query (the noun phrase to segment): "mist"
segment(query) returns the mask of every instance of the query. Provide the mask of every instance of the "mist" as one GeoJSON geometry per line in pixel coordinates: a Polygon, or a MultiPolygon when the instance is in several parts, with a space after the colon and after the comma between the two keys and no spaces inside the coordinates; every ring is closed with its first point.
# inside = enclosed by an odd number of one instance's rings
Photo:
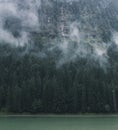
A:
{"type": "Polygon", "coordinates": [[[23,1],[15,0],[1,0],[0,3],[0,38],[1,42],[2,42],[17,46],[25,46],[23,45],[28,44],[29,39],[28,35],[30,30],[35,30],[40,27],[39,26],[38,12],[37,11],[40,6],[40,0],[35,0],[34,2],[31,0],[21,0],[23,1]],[[17,36],[14,35],[14,33],[17,33],[17,36]]]}
{"type": "MultiPolygon", "coordinates": [[[[110,12],[108,12],[111,3],[117,5],[117,1],[115,0],[114,1],[108,0],[100,0],[100,2],[96,2],[96,0],[88,0],[90,1],[84,0],[69,0],[61,1],[61,0],[58,2],[64,2],[68,5],[69,3],[69,6],[73,5],[74,1],[78,3],[78,8],[81,8],[79,5],[79,2],[86,2],[86,4],[81,6],[83,6],[81,10],[79,10],[78,14],[79,14],[78,18],[74,18],[73,14],[69,11],[66,11],[68,12],[62,15],[64,15],[64,24],[62,23],[58,23],[58,25],[57,30],[61,25],[62,29],[60,33],[59,31],[59,38],[57,37],[51,39],[50,46],[45,46],[45,50],[47,50],[51,53],[57,49],[61,51],[61,55],[58,59],[57,64],[57,66],[61,66],[66,63],[73,61],[77,61],[76,60],[78,57],[85,58],[90,58],[94,60],[97,60],[101,67],[106,66],[107,63],[108,65],[108,50],[111,45],[115,43],[117,46],[118,44],[118,34],[117,30],[113,29],[112,28],[109,22],[109,18],[106,17],[107,20],[104,23],[104,19],[102,15],[106,12],[105,11],[110,14],[110,12]],[[112,37],[108,36],[110,40],[108,41],[104,41],[101,37],[100,27],[102,24],[107,25],[108,25],[106,31],[109,27],[110,31],[108,32],[112,33],[112,37]],[[65,23],[69,30],[67,34],[64,34],[64,32],[63,28],[65,23]],[[93,9],[90,9],[88,5],[91,1],[91,8],[93,7],[93,9]]],[[[23,1],[15,0],[1,0],[0,3],[0,42],[6,44],[17,47],[29,46],[29,44],[31,41],[30,32],[41,32],[41,25],[42,17],[39,17],[39,11],[46,10],[42,8],[42,5],[41,0],[34,0],[36,1],[28,0],[21,0],[23,1]]],[[[52,2],[48,0],[47,3],[45,0],[45,6],[49,8],[54,8],[52,2]]],[[[48,57],[48,56],[43,50],[39,50],[36,55],[40,57],[40,54],[43,54],[48,57]]],[[[49,22],[51,16],[47,16],[49,22]]],[[[63,16],[59,17],[59,21],[60,20],[63,16]]],[[[52,32],[51,31],[50,29],[48,33],[52,32]]],[[[67,10],[62,7],[59,7],[65,9],[63,10],[67,10]]],[[[44,25],[47,26],[48,29],[48,25],[44,25]]]]}

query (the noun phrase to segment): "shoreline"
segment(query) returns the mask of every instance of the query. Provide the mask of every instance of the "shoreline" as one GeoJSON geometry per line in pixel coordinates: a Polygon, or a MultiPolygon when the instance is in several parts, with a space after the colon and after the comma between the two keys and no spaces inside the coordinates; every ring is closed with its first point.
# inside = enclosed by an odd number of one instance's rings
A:
{"type": "Polygon", "coordinates": [[[73,115],[69,114],[59,114],[61,115],[57,114],[0,114],[0,118],[3,117],[30,117],[34,118],[32,117],[36,118],[34,117],[41,118],[57,118],[55,117],[60,118],[72,118],[70,117],[75,118],[85,118],[83,117],[88,118],[97,118],[95,117],[99,118],[104,117],[102,118],[107,117],[118,117],[118,114],[74,114],[76,115],[72,114],[73,115]]]}

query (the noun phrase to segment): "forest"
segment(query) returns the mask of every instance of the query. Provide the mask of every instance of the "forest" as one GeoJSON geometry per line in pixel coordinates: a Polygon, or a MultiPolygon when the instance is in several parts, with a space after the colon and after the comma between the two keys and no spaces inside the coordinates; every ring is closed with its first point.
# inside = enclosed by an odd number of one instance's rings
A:
{"type": "Polygon", "coordinates": [[[41,58],[37,57],[32,54],[26,54],[22,56],[18,56],[18,52],[22,53],[21,52],[23,48],[17,48],[17,50],[6,45],[1,45],[0,48],[0,108],[0,112],[27,113],[34,113],[32,114],[39,113],[111,113],[118,112],[118,105],[117,107],[118,101],[118,79],[117,81],[118,73],[118,65],[117,61],[118,57],[118,53],[114,52],[112,48],[110,48],[109,54],[111,58],[109,58],[109,66],[105,70],[101,68],[98,62],[94,61],[89,58],[77,58],[76,62],[70,62],[63,65],[57,68],[56,63],[56,57],[52,54],[45,58],[41,58]],[[3,52],[7,54],[7,55],[2,56],[3,52]],[[8,56],[8,52],[10,53],[8,56]]]}
{"type": "Polygon", "coordinates": [[[11,1],[11,5],[4,3],[0,3],[0,113],[7,113],[22,114],[26,113],[31,114],[70,114],[93,113],[118,113],[118,17],[118,12],[116,4],[114,4],[115,0],[110,2],[110,0],[78,0],[80,1],[72,0],[58,1],[54,0],[46,2],[45,0],[38,0],[35,4],[29,1],[24,0],[24,4],[16,0],[15,4],[11,1]]]}

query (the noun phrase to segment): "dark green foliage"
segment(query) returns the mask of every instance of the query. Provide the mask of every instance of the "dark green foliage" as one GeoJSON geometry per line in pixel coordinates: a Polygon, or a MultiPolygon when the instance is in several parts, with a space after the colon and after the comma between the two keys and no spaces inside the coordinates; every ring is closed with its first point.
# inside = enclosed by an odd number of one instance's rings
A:
{"type": "Polygon", "coordinates": [[[35,99],[33,103],[32,104],[32,113],[37,113],[38,111],[38,113],[43,111],[42,103],[40,99],[36,100],[35,99]]]}
{"type": "MultiPolygon", "coordinates": [[[[75,62],[68,63],[63,65],[59,68],[56,68],[56,59],[54,55],[52,56],[51,54],[45,58],[40,58],[35,56],[34,57],[32,53],[19,57],[18,52],[16,53],[16,49],[7,47],[6,52],[8,49],[8,55],[0,56],[0,110],[5,111],[17,113],[22,113],[26,112],[31,113],[94,113],[107,113],[118,112],[118,79],[117,81],[118,73],[118,64],[116,59],[118,58],[116,47],[113,46],[109,48],[108,56],[109,54],[109,67],[105,71],[99,66],[98,62],[93,62],[89,59],[82,58],[78,58],[75,62]]],[[[0,50],[3,51],[5,46],[1,46],[0,50]]],[[[22,49],[18,49],[17,51],[20,51],[22,49]]]]}
{"type": "MultiPolygon", "coordinates": [[[[99,8],[99,1],[93,1],[81,0],[78,2],[73,2],[67,6],[67,3],[63,2],[53,1],[54,5],[49,7],[43,8],[44,10],[39,10],[39,14],[40,24],[41,28],[39,32],[29,32],[31,40],[28,44],[28,46],[20,47],[16,48],[7,44],[3,43],[0,44],[0,111],[10,112],[17,113],[24,113],[26,112],[35,114],[38,113],[60,113],[58,114],[67,113],[109,113],[118,112],[118,47],[114,44],[113,46],[112,35],[112,30],[118,31],[118,21],[115,14],[116,14],[114,7],[110,8],[99,8]],[[108,43],[112,43],[108,50],[108,63],[110,64],[105,66],[105,69],[101,67],[98,61],[89,57],[90,53],[86,58],[81,58],[76,52],[76,48],[78,48],[78,44],[75,43],[71,44],[71,39],[68,48],[68,55],[69,55],[66,59],[70,57],[75,53],[77,57],[75,61],[66,63],[61,66],[57,65],[59,60],[63,55],[61,51],[56,45],[51,45],[53,40],[53,44],[57,44],[61,42],[61,38],[59,28],[62,7],[67,11],[65,14],[70,14],[69,19],[69,23],[75,22],[79,23],[78,27],[81,32],[89,33],[88,39],[97,40],[99,45],[102,42],[108,43]]],[[[17,18],[11,17],[13,18],[8,18],[4,22],[4,29],[11,33],[16,38],[20,38],[23,27],[22,29],[21,21],[17,18]]],[[[93,52],[93,48],[85,41],[86,45],[84,42],[79,43],[87,48],[90,52],[93,52]]]]}

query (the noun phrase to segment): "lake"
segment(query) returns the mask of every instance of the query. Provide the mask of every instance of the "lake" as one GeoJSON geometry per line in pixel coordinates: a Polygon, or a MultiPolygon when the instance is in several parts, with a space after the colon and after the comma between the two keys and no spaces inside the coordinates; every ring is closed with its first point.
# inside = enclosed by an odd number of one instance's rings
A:
{"type": "Polygon", "coordinates": [[[47,116],[41,117],[37,117],[39,116],[33,117],[13,117],[9,116],[11,117],[0,117],[0,130],[118,130],[118,117],[116,116],[98,116],[88,117],[90,116],[77,117],[71,116],[67,117],[45,117],[47,116]]]}

